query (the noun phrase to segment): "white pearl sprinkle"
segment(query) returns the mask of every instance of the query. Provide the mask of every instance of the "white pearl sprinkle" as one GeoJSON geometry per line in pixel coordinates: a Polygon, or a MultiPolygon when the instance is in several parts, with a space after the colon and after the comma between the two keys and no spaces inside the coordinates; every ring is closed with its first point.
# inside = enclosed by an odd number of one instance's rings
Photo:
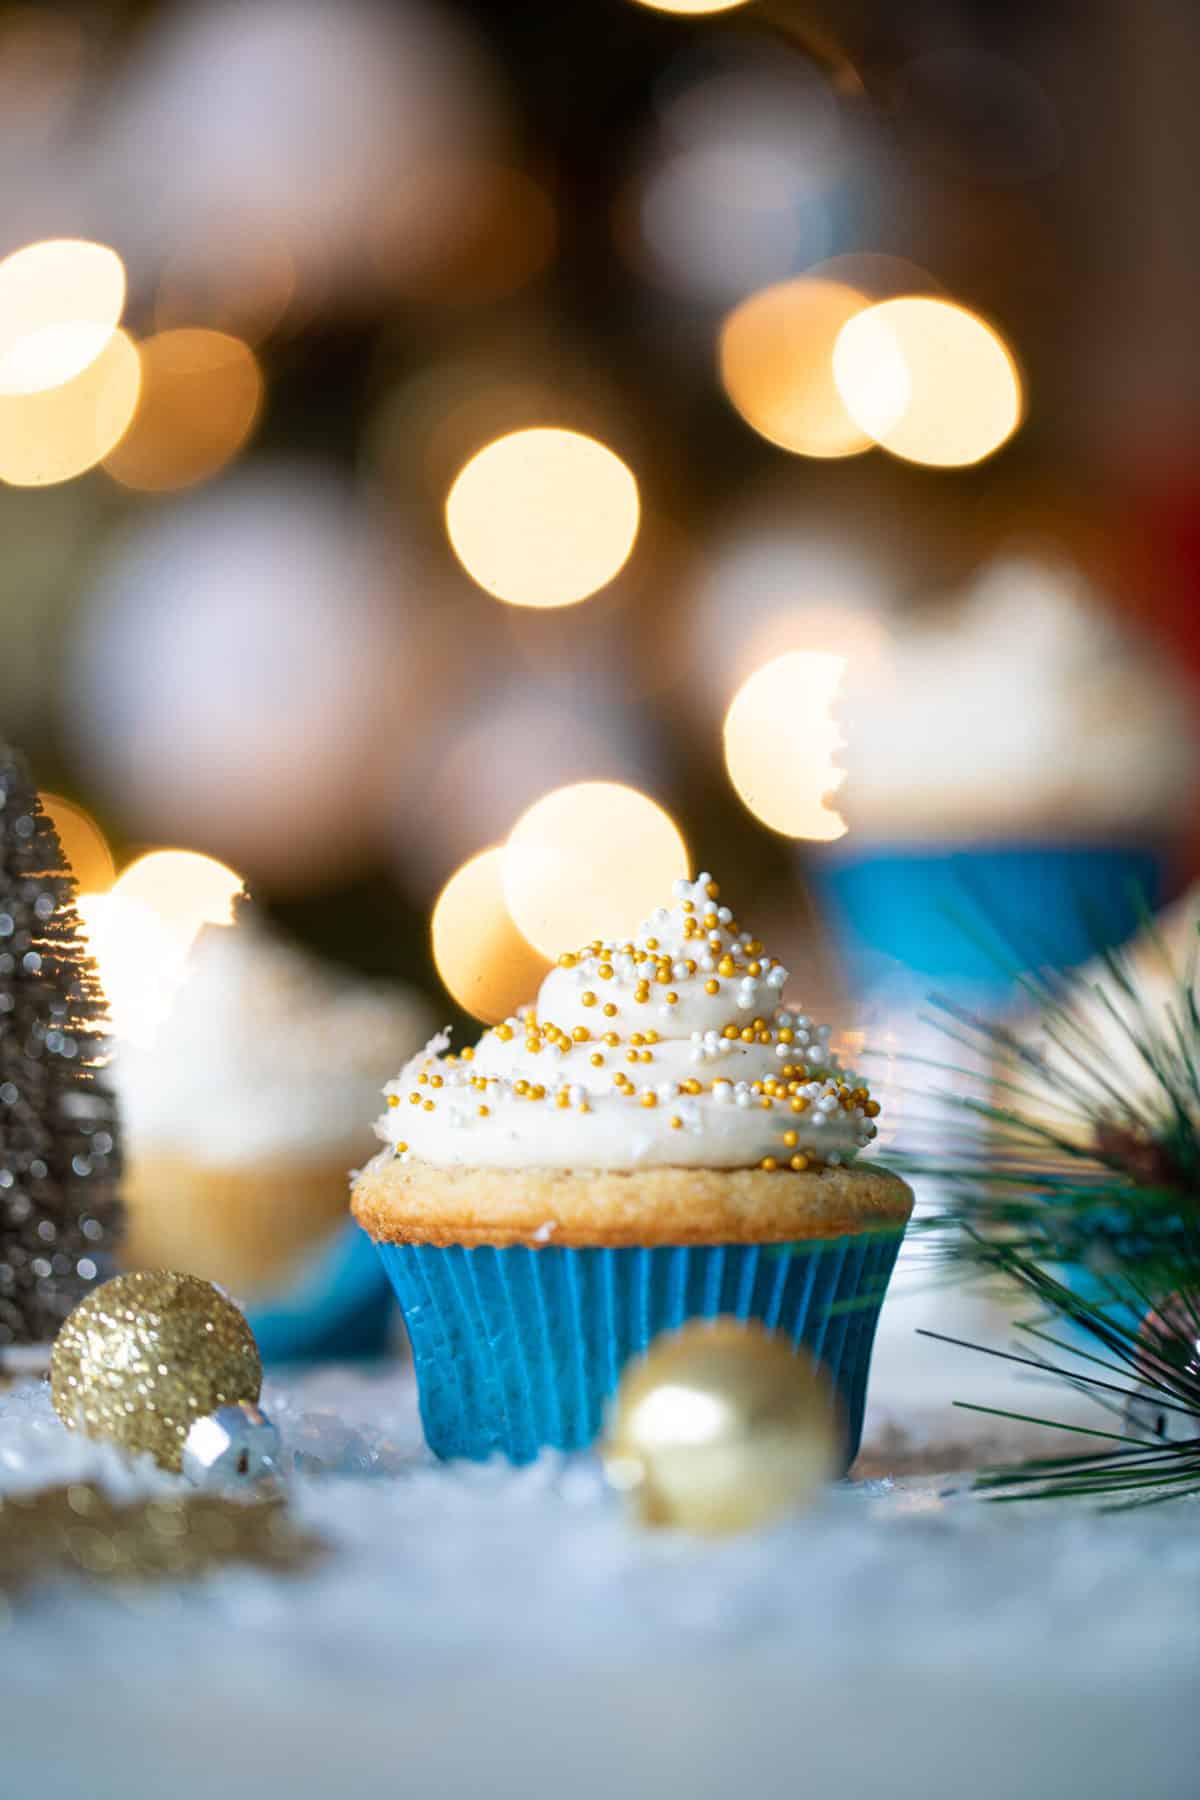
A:
{"type": "Polygon", "coordinates": [[[735,1093],[735,1102],[737,1106],[744,1109],[750,1107],[753,1102],[753,1097],[748,1091],[744,1091],[735,1093]]]}
{"type": "Polygon", "coordinates": [[[781,1060],[786,1059],[790,1056],[792,1047],[783,1043],[775,1045],[775,1056],[781,1060]]]}
{"type": "Polygon", "coordinates": [[[721,925],[728,925],[731,921],[733,916],[731,909],[727,906],[720,906],[717,910],[717,916],[718,920],[721,925]]]}
{"type": "Polygon", "coordinates": [[[681,961],[677,961],[672,966],[672,975],[675,980],[682,981],[688,979],[689,971],[685,963],[681,961]]]}

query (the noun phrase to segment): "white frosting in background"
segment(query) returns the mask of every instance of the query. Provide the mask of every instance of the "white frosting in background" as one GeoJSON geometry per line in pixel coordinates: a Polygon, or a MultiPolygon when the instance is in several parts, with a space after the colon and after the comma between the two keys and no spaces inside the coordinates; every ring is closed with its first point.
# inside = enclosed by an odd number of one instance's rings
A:
{"type": "Polygon", "coordinates": [[[828,1050],[829,1029],[779,1005],[787,973],[718,903],[715,883],[704,873],[695,883],[677,882],[673,907],[659,909],[625,944],[597,942],[548,972],[534,1007],[485,1032],[478,1046],[455,1057],[443,1032],[385,1090],[390,1103],[375,1130],[399,1154],[443,1166],[503,1168],[631,1169],[655,1166],[722,1168],[758,1167],[768,1158],[781,1169],[849,1161],[874,1134],[874,1102],[828,1050]]]}
{"type": "Polygon", "coordinates": [[[206,926],[194,945],[185,977],[150,1048],[119,1043],[110,1071],[118,1093],[127,1140],[133,1152],[183,1153],[197,1161],[224,1166],[268,1160],[343,1159],[347,1168],[368,1154],[371,1139],[364,1127],[387,1071],[424,1039],[432,1021],[426,1002],[408,989],[345,974],[277,938],[245,912],[234,926],[206,926]]]}
{"type": "Polygon", "coordinates": [[[851,670],[837,712],[847,742],[839,757],[848,777],[836,801],[851,829],[885,840],[1020,836],[1043,830],[1055,837],[1156,832],[1189,813],[1200,759],[1196,703],[1165,657],[1123,629],[1070,565],[1042,556],[1014,555],[990,564],[956,611],[913,626],[862,673],[851,670]]]}

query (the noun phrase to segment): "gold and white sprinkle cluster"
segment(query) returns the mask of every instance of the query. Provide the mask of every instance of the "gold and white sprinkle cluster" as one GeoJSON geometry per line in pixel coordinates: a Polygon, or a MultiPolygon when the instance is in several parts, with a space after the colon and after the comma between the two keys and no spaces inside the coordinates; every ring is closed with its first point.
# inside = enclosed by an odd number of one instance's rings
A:
{"type": "Polygon", "coordinates": [[[386,1090],[389,1110],[377,1129],[399,1157],[462,1165],[625,1168],[676,1164],[803,1172],[848,1161],[875,1136],[878,1107],[866,1086],[842,1068],[829,1046],[830,1028],[780,1004],[788,972],[721,902],[717,883],[706,873],[675,885],[674,906],[659,908],[630,940],[597,940],[559,958],[534,1003],[487,1030],[477,1045],[453,1054],[443,1033],[386,1090]]]}

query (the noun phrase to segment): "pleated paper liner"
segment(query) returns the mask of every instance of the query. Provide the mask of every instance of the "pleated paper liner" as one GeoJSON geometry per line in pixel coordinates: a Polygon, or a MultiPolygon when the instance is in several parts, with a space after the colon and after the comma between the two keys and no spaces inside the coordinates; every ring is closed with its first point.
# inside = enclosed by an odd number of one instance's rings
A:
{"type": "Polygon", "coordinates": [[[904,1231],[890,1227],[829,1240],[787,1244],[637,1248],[449,1248],[381,1243],[377,1247],[402,1307],[412,1346],[425,1436],[438,1457],[485,1460],[497,1453],[518,1464],[532,1461],[543,1449],[580,1450],[594,1442],[623,1367],[659,1334],[692,1319],[725,1316],[757,1321],[806,1347],[824,1364],[837,1390],[845,1429],[844,1466],[848,1468],[858,1450],[875,1325],[904,1231]]]}

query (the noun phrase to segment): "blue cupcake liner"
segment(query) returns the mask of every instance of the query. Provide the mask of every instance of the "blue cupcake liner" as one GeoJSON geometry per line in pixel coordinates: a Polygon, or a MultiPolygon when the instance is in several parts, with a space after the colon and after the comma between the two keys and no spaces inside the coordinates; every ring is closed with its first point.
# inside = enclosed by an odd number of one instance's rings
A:
{"type": "Polygon", "coordinates": [[[870,1357],[878,1316],[904,1231],[896,1228],[795,1244],[636,1248],[464,1248],[380,1243],[377,1248],[400,1302],[412,1347],[426,1440],[439,1458],[484,1460],[498,1453],[518,1465],[534,1460],[543,1449],[580,1450],[594,1442],[623,1367],[661,1333],[692,1319],[725,1316],[757,1321],[806,1347],[827,1368],[839,1395],[845,1431],[843,1468],[852,1463],[860,1441],[870,1357]]]}

